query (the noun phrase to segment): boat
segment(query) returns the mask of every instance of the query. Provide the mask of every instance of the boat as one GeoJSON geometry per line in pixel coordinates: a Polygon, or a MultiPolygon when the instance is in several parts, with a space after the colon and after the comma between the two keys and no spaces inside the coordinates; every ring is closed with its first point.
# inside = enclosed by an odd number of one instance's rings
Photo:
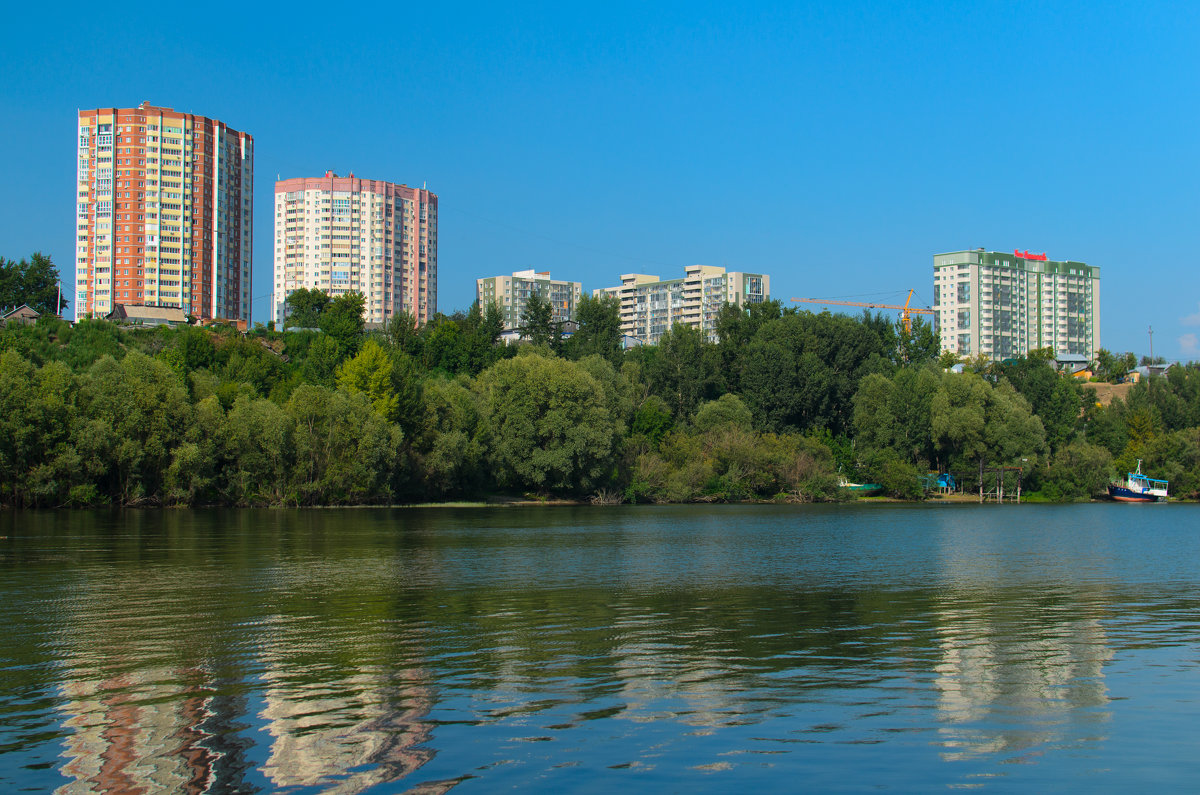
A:
{"type": "Polygon", "coordinates": [[[1128,473],[1125,482],[1116,481],[1109,484],[1107,491],[1110,498],[1116,501],[1129,502],[1166,502],[1168,493],[1168,481],[1146,477],[1141,471],[1141,459],[1137,463],[1136,472],[1128,473]]]}
{"type": "Polygon", "coordinates": [[[843,477],[839,477],[839,481],[838,486],[861,496],[870,496],[881,492],[884,487],[880,484],[868,483],[862,484],[849,482],[843,477]]]}

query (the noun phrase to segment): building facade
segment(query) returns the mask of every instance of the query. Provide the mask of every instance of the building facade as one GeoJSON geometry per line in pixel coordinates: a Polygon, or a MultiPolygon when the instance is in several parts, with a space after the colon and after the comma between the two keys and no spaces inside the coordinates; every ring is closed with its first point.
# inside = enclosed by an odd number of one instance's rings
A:
{"type": "Polygon", "coordinates": [[[317,289],[335,297],[348,292],[358,291],[365,296],[365,322],[382,325],[397,313],[406,312],[423,325],[437,312],[437,196],[426,189],[350,176],[341,178],[331,171],[319,178],[296,178],[275,182],[274,212],[275,216],[273,317],[277,324],[284,324],[287,296],[298,288],[317,289]]]}
{"type": "Polygon", "coordinates": [[[641,274],[622,274],[620,286],[593,290],[594,296],[609,295],[620,301],[621,332],[646,344],[654,344],[676,323],[700,329],[709,339],[716,340],[716,324],[721,307],[726,303],[742,306],[770,300],[770,277],[762,273],[727,272],[723,267],[694,265],[686,267],[683,279],[661,280],[658,276],[641,274]]]}
{"type": "Polygon", "coordinates": [[[135,108],[107,108],[78,111],[76,290],[76,317],[104,317],[118,304],[175,307],[200,320],[228,320],[244,326],[250,323],[252,294],[253,142],[251,135],[234,130],[218,120],[143,103],[135,108]]]}
{"type": "Polygon", "coordinates": [[[529,296],[536,293],[551,304],[553,322],[562,323],[576,319],[576,309],[582,294],[582,283],[550,279],[550,271],[539,272],[532,270],[515,272],[510,276],[497,276],[478,279],[476,296],[482,312],[489,303],[495,303],[503,318],[505,330],[518,330],[529,296]]]}
{"type": "Polygon", "coordinates": [[[1048,347],[1058,354],[1083,354],[1093,359],[1100,346],[1100,268],[1073,261],[1052,261],[1044,254],[1032,254],[1028,251],[994,252],[976,249],[934,255],[934,309],[942,350],[965,356],[984,355],[996,361],[1023,356],[1031,350],[1048,347]]]}

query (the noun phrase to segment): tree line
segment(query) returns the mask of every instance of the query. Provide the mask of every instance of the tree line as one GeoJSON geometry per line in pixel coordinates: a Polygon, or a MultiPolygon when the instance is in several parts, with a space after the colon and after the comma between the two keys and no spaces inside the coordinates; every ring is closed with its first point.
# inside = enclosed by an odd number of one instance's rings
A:
{"type": "Polygon", "coordinates": [[[919,320],[908,330],[877,313],[853,317],[785,308],[778,302],[721,309],[713,342],[697,329],[676,325],[655,345],[622,349],[617,303],[612,298],[582,299],[575,333],[564,337],[538,305],[522,319],[535,344],[503,345],[499,312],[493,306],[437,317],[422,328],[402,313],[378,330],[364,329],[362,295],[316,296],[306,291],[295,297],[288,328],[124,327],[94,319],[72,325],[51,316],[0,331],[0,502],[10,506],[384,504],[483,498],[499,494],[573,497],[615,502],[670,502],[769,499],[800,501],[846,499],[845,481],[879,483],[892,497],[925,497],[929,472],[952,472],[967,490],[991,467],[1021,466],[1025,491],[1049,500],[1087,499],[1141,458],[1145,472],[1172,480],[1172,495],[1200,497],[1200,367],[1185,365],[1133,386],[1125,399],[1101,407],[1090,389],[1053,369],[1048,350],[1003,363],[973,362],[961,373],[947,371],[931,327],[919,320]]]}

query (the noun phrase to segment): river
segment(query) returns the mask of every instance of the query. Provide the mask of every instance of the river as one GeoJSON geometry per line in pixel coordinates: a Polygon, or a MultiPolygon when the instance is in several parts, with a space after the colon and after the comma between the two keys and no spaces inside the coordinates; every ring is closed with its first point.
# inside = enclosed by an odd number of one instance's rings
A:
{"type": "Polygon", "coordinates": [[[75,793],[184,792],[359,792],[630,791],[687,792],[980,788],[991,791],[1192,789],[1200,772],[1200,505],[697,506],[37,512],[0,514],[0,790],[75,793]]]}

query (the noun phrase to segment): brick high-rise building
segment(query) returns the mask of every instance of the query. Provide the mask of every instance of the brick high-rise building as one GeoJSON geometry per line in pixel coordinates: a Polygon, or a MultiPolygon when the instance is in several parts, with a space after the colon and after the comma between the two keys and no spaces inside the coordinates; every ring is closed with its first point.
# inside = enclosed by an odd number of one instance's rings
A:
{"type": "Polygon", "coordinates": [[[249,325],[251,312],[253,156],[253,138],[214,119],[143,103],[135,108],[106,108],[78,111],[76,291],[76,317],[107,315],[116,303],[180,308],[197,319],[219,319],[249,325]]]}
{"type": "Polygon", "coordinates": [[[427,323],[437,310],[437,196],[428,190],[327,172],[324,177],[287,179],[275,183],[275,220],[273,317],[280,325],[284,322],[287,295],[299,288],[318,289],[334,296],[357,290],[366,297],[364,319],[371,324],[382,324],[401,311],[409,312],[419,324],[427,323]]]}

